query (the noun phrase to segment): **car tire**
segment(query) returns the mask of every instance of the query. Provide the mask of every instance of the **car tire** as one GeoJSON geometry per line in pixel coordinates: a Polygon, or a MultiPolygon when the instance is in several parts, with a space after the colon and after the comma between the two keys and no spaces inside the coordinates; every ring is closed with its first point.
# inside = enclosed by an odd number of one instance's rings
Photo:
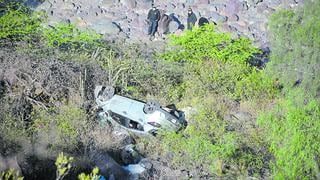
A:
{"type": "Polygon", "coordinates": [[[154,112],[160,108],[160,104],[156,101],[148,101],[144,106],[143,110],[145,114],[150,114],[154,112]]]}
{"type": "Polygon", "coordinates": [[[108,101],[109,100],[114,96],[115,90],[112,86],[103,86],[99,92],[98,97],[100,100],[104,102],[104,101],[108,101]]]}

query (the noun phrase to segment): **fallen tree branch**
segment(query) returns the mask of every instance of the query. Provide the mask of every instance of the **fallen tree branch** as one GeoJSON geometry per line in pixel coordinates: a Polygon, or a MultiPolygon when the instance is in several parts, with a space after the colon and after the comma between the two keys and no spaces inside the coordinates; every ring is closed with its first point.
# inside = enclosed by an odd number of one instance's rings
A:
{"type": "Polygon", "coordinates": [[[33,99],[33,98],[26,96],[26,99],[37,105],[42,107],[46,110],[48,110],[48,107],[43,103],[33,99]]]}

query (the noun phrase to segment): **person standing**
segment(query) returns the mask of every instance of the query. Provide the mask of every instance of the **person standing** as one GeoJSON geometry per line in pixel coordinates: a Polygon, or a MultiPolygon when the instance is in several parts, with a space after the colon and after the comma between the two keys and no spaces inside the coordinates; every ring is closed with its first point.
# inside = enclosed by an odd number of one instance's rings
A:
{"type": "Polygon", "coordinates": [[[192,30],[192,29],[195,25],[196,21],[197,23],[197,18],[195,14],[194,13],[190,7],[188,10],[188,13],[187,24],[187,28],[188,30],[192,30]]]}
{"type": "Polygon", "coordinates": [[[149,22],[148,35],[152,36],[149,38],[153,38],[154,37],[156,32],[157,32],[158,24],[159,19],[160,21],[160,12],[154,4],[152,5],[152,9],[150,9],[148,14],[148,18],[147,18],[149,22]]]}

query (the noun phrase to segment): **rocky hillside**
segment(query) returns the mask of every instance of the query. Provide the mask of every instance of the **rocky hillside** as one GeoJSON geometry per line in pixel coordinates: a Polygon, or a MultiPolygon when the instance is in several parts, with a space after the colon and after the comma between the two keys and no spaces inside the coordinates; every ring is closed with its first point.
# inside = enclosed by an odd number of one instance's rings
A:
{"type": "MultiPolygon", "coordinates": [[[[90,1],[84,0],[48,0],[43,3],[35,3],[35,1],[30,1],[30,4],[34,6],[38,10],[44,10],[48,13],[49,19],[49,24],[53,25],[59,22],[70,22],[74,23],[81,28],[91,28],[102,34],[105,34],[106,38],[111,39],[116,35],[120,37],[134,41],[147,41],[147,24],[146,19],[148,11],[153,3],[162,11],[162,13],[168,15],[173,14],[182,24],[186,24],[187,11],[188,7],[192,7],[198,18],[204,17],[220,25],[220,29],[225,32],[230,32],[238,36],[245,36],[251,38],[259,47],[268,47],[267,26],[269,16],[278,9],[283,8],[290,9],[302,4],[303,0],[176,0],[172,1],[164,0],[159,1],[147,0],[94,0],[90,1]]],[[[166,32],[173,33],[177,31],[178,27],[178,23],[163,15],[159,25],[159,33],[161,34],[166,32]]]]}

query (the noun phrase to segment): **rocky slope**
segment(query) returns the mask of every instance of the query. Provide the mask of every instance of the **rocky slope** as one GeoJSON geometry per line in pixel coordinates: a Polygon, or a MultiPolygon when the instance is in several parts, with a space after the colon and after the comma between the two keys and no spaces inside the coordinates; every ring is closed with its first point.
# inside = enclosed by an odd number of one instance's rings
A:
{"type": "MultiPolygon", "coordinates": [[[[163,13],[167,15],[173,14],[182,24],[186,24],[186,15],[188,7],[192,7],[198,17],[207,17],[209,21],[217,23],[222,31],[234,33],[236,35],[243,35],[248,37],[254,41],[260,47],[268,47],[267,32],[267,19],[276,9],[283,8],[293,8],[303,3],[303,0],[176,0],[172,1],[166,0],[161,1],[147,0],[94,0],[90,1],[84,0],[48,0],[43,3],[37,3],[37,0],[30,0],[29,4],[34,6],[38,10],[44,10],[48,13],[49,19],[49,24],[54,24],[58,22],[71,22],[82,28],[91,28],[104,35],[108,38],[117,38],[121,37],[135,41],[147,41],[147,23],[146,19],[148,11],[153,1],[163,13]]],[[[177,31],[178,27],[178,23],[167,16],[162,15],[159,26],[159,35],[167,31],[173,33],[177,31]]]]}

